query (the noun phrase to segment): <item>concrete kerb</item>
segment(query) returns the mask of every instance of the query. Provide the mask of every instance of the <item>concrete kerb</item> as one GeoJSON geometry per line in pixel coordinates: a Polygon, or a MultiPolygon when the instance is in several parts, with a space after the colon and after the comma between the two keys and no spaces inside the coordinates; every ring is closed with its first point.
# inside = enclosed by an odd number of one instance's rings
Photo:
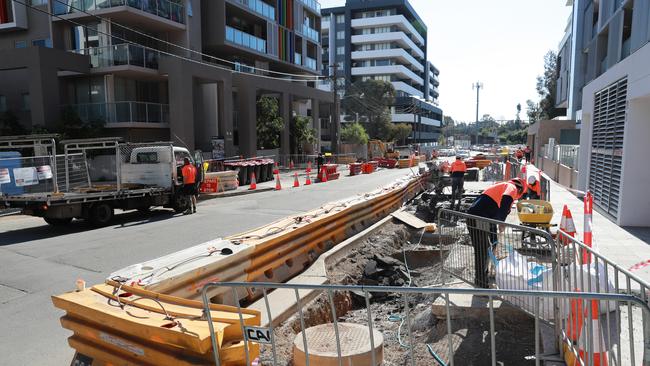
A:
{"type": "MultiPolygon", "coordinates": [[[[302,284],[319,285],[328,283],[327,270],[328,266],[339,262],[353,250],[363,243],[364,240],[376,232],[387,222],[394,218],[389,215],[361,232],[347,239],[319,257],[312,266],[296,277],[287,282],[293,284],[302,284]]],[[[295,299],[294,291],[290,289],[277,289],[268,295],[269,302],[273,318],[272,323],[274,327],[287,320],[294,314],[297,303],[295,299]]],[[[262,298],[253,303],[248,309],[259,310],[262,315],[261,325],[266,328],[269,324],[268,315],[264,299],[262,298]]],[[[314,290],[301,290],[299,292],[301,303],[303,306],[317,297],[321,292],[314,290]]]]}

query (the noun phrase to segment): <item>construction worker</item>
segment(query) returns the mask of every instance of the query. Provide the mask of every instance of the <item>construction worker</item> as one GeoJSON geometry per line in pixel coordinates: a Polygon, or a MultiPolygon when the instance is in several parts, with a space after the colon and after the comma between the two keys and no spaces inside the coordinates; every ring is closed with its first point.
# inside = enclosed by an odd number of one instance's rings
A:
{"type": "Polygon", "coordinates": [[[527,179],[528,189],[527,198],[530,199],[540,199],[541,197],[541,182],[539,182],[537,178],[533,175],[529,175],[527,179]]]}
{"type": "Polygon", "coordinates": [[[525,158],[527,163],[531,163],[531,155],[532,151],[529,145],[528,144],[524,150],[524,152],[525,158]]]}
{"type": "Polygon", "coordinates": [[[184,164],[181,170],[183,178],[183,194],[188,202],[188,209],[183,213],[187,215],[191,214],[196,212],[196,193],[197,170],[195,166],[191,164],[190,159],[186,157],[184,160],[184,164]]]}
{"type": "MultiPolygon", "coordinates": [[[[498,183],[487,188],[483,192],[474,202],[468,210],[468,214],[498,221],[505,221],[510,212],[512,205],[514,201],[521,198],[526,192],[526,184],[524,180],[520,178],[515,178],[509,181],[498,183]]],[[[488,251],[492,246],[496,244],[497,235],[496,224],[483,221],[471,218],[467,218],[467,226],[474,250],[475,274],[475,285],[480,288],[489,288],[488,275],[488,251]]]]}
{"type": "Polygon", "coordinates": [[[461,158],[458,154],[455,161],[451,165],[450,171],[452,187],[451,204],[451,209],[453,210],[455,206],[456,199],[458,199],[458,211],[460,209],[462,198],[464,182],[464,177],[467,170],[466,164],[461,158]]]}
{"type": "Polygon", "coordinates": [[[522,161],[520,160],[524,157],[524,153],[522,149],[520,148],[516,150],[515,156],[517,160],[518,161],[522,161]]]}

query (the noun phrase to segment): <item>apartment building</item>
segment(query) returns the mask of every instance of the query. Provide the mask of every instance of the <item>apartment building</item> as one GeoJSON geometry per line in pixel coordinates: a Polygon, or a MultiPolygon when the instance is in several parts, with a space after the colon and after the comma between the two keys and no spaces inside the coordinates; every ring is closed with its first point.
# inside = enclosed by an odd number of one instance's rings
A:
{"type": "Polygon", "coordinates": [[[0,12],[0,78],[12,83],[0,83],[0,113],[11,110],[27,129],[37,125],[55,130],[65,114],[74,114],[84,121],[97,121],[104,124],[105,134],[122,136],[132,141],[172,140],[180,144],[209,151],[215,141],[222,140],[226,155],[256,155],[256,100],[263,95],[278,97],[286,127],[281,137],[283,153],[289,153],[289,123],[295,113],[311,116],[318,130],[319,104],[331,105],[332,95],[315,88],[313,81],[294,81],[321,74],[320,5],[314,0],[289,0],[280,2],[271,0],[31,0],[30,4],[52,16],[11,1],[0,0],[5,6],[0,12]]]}
{"type": "Polygon", "coordinates": [[[356,81],[371,79],[389,81],[396,89],[396,100],[391,109],[393,123],[405,123],[414,127],[410,142],[437,141],[442,121],[442,112],[438,106],[438,78],[439,72],[427,58],[427,27],[407,0],[347,0],[345,6],[322,9],[323,70],[332,69],[328,66],[336,64],[339,71],[339,84],[343,91],[356,81]]]}
{"type": "Polygon", "coordinates": [[[574,8],[560,56],[560,69],[568,72],[561,72],[557,87],[561,89],[559,103],[566,103],[568,115],[580,121],[580,148],[578,185],[580,189],[590,189],[593,193],[596,207],[620,225],[641,226],[650,226],[650,197],[647,193],[647,182],[650,176],[644,152],[650,135],[650,125],[648,121],[650,110],[650,2],[643,0],[574,0],[567,3],[574,8]]]}

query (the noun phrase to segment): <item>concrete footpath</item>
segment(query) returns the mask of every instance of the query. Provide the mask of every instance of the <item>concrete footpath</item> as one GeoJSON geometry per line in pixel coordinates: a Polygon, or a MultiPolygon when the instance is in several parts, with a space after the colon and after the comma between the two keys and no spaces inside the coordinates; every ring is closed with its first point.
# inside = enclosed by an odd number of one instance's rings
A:
{"type": "MultiPolygon", "coordinates": [[[[607,258],[625,269],[629,269],[636,264],[650,259],[650,228],[630,228],[620,227],[599,212],[594,204],[592,220],[593,243],[598,252],[607,258]]],[[[568,189],[549,179],[551,183],[551,201],[554,211],[553,223],[559,224],[561,218],[563,207],[565,203],[571,212],[576,229],[578,239],[582,240],[584,227],[584,203],[582,199],[577,197],[568,189]]],[[[650,284],[650,266],[632,270],[632,273],[650,284]]],[[[538,170],[533,166],[529,165],[529,169],[538,170]]]]}

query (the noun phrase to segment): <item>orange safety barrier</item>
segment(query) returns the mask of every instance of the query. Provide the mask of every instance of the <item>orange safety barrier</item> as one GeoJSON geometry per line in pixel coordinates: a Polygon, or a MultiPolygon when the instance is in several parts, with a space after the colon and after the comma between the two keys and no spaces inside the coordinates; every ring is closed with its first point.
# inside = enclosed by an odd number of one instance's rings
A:
{"type": "Polygon", "coordinates": [[[362,171],[363,164],[361,163],[350,163],[349,166],[349,172],[350,176],[352,176],[359,175],[362,171]]]}
{"type": "MultiPolygon", "coordinates": [[[[592,248],[592,223],[593,201],[593,197],[590,191],[587,191],[584,197],[584,234],[583,241],[588,247],[592,248]]],[[[585,264],[591,263],[591,254],[586,250],[582,250],[582,263],[585,264]]]]}

